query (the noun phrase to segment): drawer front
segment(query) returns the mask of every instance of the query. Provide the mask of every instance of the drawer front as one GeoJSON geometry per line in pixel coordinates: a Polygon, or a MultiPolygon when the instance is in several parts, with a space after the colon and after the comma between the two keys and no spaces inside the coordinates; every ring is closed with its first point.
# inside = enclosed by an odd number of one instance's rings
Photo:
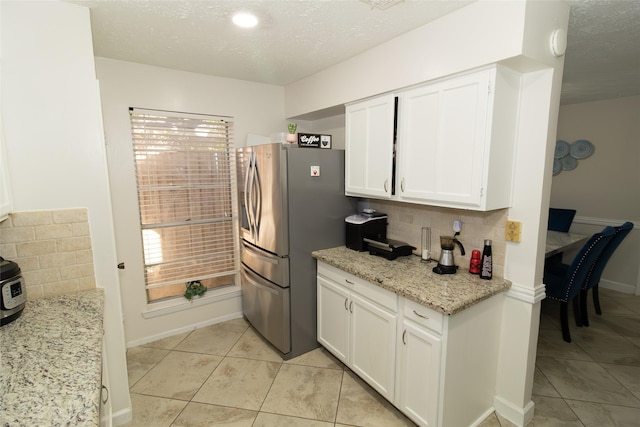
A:
{"type": "Polygon", "coordinates": [[[392,292],[337,268],[318,261],[317,273],[345,287],[386,308],[394,313],[398,311],[398,296],[392,292]]]}
{"type": "Polygon", "coordinates": [[[444,314],[407,299],[403,297],[403,315],[405,319],[409,319],[439,334],[442,334],[444,319],[444,314]]]}

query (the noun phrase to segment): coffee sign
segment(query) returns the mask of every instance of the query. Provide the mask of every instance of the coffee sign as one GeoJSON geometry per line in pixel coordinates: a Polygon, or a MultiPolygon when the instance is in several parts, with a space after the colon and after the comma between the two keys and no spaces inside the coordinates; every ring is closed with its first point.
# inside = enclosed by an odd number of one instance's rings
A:
{"type": "Polygon", "coordinates": [[[303,133],[298,133],[298,146],[301,147],[320,148],[331,149],[331,135],[326,135],[303,133]]]}

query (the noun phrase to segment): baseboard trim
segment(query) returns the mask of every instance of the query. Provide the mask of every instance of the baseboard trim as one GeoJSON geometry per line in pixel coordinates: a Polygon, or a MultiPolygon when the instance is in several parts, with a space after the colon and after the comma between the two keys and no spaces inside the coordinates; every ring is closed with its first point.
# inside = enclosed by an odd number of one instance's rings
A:
{"type": "Polygon", "coordinates": [[[636,291],[636,288],[630,285],[618,282],[602,279],[601,279],[599,283],[599,287],[608,289],[613,290],[627,294],[634,295],[636,291]]]}
{"type": "Polygon", "coordinates": [[[477,427],[483,424],[486,419],[490,416],[496,412],[495,408],[491,407],[482,415],[471,424],[470,423],[470,427],[477,427]]]}
{"type": "Polygon", "coordinates": [[[530,401],[523,409],[519,407],[499,396],[494,397],[494,404],[496,413],[518,426],[524,426],[531,421],[534,415],[534,402],[530,401]]]}
{"type": "Polygon", "coordinates": [[[123,424],[127,423],[133,419],[132,407],[129,407],[112,414],[112,425],[115,426],[123,425],[123,424]]]}
{"type": "Polygon", "coordinates": [[[143,338],[138,340],[127,342],[127,348],[136,347],[142,345],[161,339],[176,335],[181,333],[188,332],[204,327],[223,322],[243,317],[242,311],[236,312],[222,316],[220,316],[204,321],[168,331],[165,331],[161,333],[143,338]]]}

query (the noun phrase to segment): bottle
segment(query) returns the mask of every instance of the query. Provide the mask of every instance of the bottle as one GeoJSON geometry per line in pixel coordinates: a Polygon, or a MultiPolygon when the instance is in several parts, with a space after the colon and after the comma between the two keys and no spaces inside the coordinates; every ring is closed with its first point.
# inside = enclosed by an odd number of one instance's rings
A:
{"type": "Polygon", "coordinates": [[[474,274],[479,274],[481,270],[481,254],[479,250],[472,250],[469,269],[469,273],[474,274]]]}
{"type": "Polygon", "coordinates": [[[480,276],[481,279],[490,280],[492,277],[492,257],[491,240],[484,240],[484,247],[482,255],[481,267],[480,276]]]}

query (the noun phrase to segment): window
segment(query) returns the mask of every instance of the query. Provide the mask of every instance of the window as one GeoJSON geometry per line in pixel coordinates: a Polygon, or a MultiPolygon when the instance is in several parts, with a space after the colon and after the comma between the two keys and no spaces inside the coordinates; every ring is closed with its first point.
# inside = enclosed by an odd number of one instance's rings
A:
{"type": "Polygon", "coordinates": [[[238,269],[236,211],[235,154],[233,144],[233,122],[230,118],[135,109],[131,109],[130,113],[142,236],[147,299],[149,303],[183,296],[186,282],[198,280],[209,288],[234,284],[238,269]]]}

